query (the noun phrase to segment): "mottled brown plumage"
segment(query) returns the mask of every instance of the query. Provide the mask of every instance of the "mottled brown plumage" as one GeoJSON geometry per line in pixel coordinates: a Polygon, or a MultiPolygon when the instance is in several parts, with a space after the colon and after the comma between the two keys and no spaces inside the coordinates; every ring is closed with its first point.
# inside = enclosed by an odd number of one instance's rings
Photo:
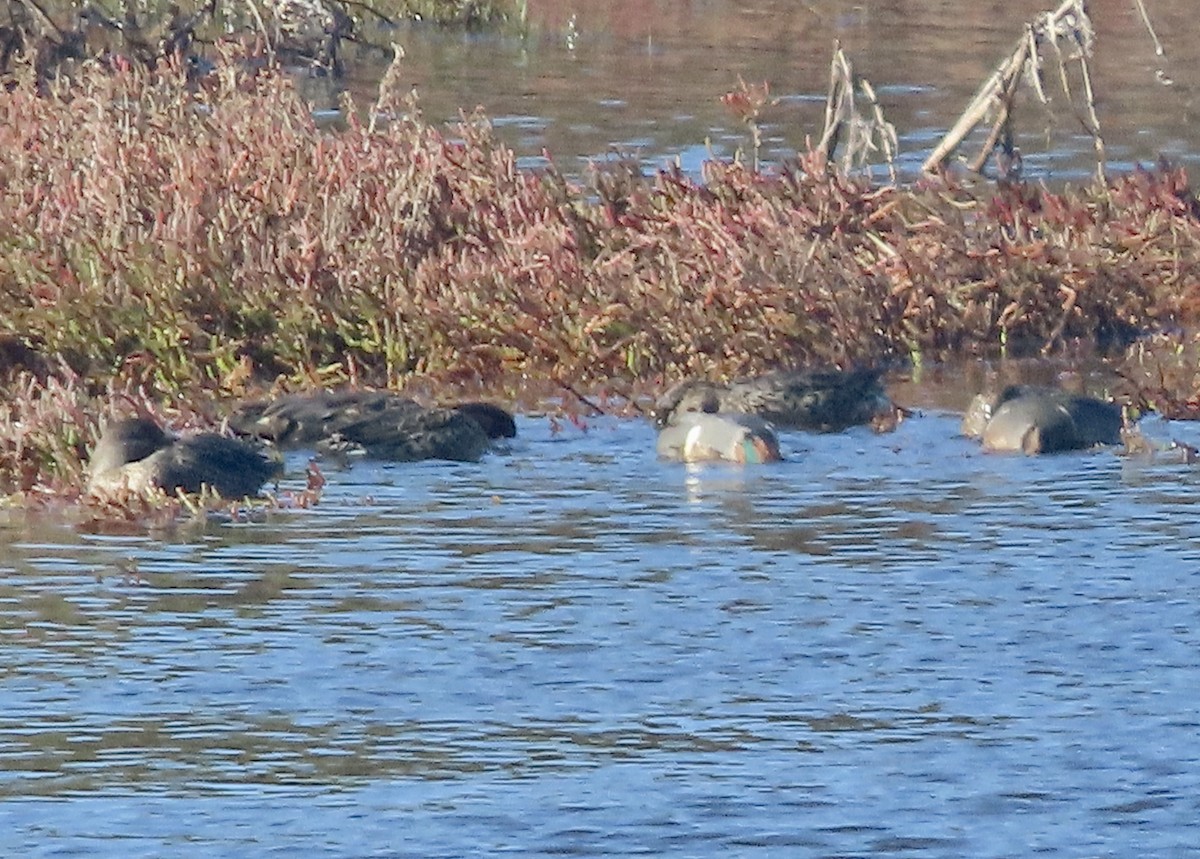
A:
{"type": "Polygon", "coordinates": [[[155,422],[146,418],[133,418],[116,421],[106,426],[92,454],[89,466],[89,489],[100,491],[126,489],[140,492],[155,486],[169,493],[181,490],[194,493],[206,486],[226,498],[235,499],[257,494],[266,482],[280,473],[281,465],[247,442],[211,433],[201,433],[180,438],[169,435],[155,422]]]}
{"type": "Polygon", "coordinates": [[[661,428],[671,423],[674,415],[685,412],[722,413],[739,413],[756,415],[779,427],[831,432],[866,423],[893,408],[879,381],[880,372],[875,370],[779,372],[726,384],[697,380],[683,381],[666,392],[657,402],[655,410],[656,423],[661,428]]]}
{"type": "Polygon", "coordinates": [[[459,461],[477,461],[489,447],[492,439],[515,436],[516,428],[512,416],[500,407],[485,403],[469,403],[453,408],[427,408],[406,397],[388,392],[362,391],[295,393],[270,402],[246,405],[229,422],[236,432],[270,440],[282,446],[307,446],[344,451],[357,449],[372,457],[396,461],[415,461],[432,458],[459,461]]]}

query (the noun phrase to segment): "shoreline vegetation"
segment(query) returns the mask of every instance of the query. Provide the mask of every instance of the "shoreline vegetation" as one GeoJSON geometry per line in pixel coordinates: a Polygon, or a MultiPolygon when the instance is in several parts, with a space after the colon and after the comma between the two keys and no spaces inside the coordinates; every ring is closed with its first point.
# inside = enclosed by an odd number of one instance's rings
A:
{"type": "Polygon", "coordinates": [[[484,395],[521,407],[558,397],[566,412],[636,405],[683,377],[723,379],[780,368],[881,365],[896,368],[977,357],[1056,355],[1094,349],[1111,363],[1119,402],[1172,417],[1200,417],[1200,206],[1182,170],[1163,165],[1056,191],[1017,178],[971,185],[947,171],[908,185],[876,184],[847,172],[816,150],[779,165],[709,162],[699,180],[669,169],[647,177],[635,163],[610,159],[577,181],[556,170],[525,171],[477,113],[449,131],[427,124],[396,59],[373,106],[344,102],[345,129],[320,129],[286,72],[248,60],[245,44],[217,44],[212,68],[201,74],[181,55],[141,64],[119,54],[75,62],[51,77],[31,58],[10,57],[0,100],[0,301],[0,492],[19,505],[81,498],[86,455],[106,418],[135,411],[156,416],[177,429],[217,427],[235,403],[279,391],[351,385],[405,390],[428,402],[484,395]]]}

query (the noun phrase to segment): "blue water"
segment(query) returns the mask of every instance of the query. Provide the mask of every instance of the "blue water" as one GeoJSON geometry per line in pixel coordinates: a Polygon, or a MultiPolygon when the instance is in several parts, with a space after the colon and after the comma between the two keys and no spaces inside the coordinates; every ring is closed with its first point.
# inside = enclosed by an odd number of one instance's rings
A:
{"type": "MultiPolygon", "coordinates": [[[[1200,527],[1194,514],[1200,474],[1188,466],[1124,459],[1108,451],[1037,458],[985,455],[955,433],[953,416],[927,413],[890,434],[784,435],[789,459],[777,467],[684,466],[655,460],[651,427],[638,421],[593,420],[586,431],[524,417],[519,440],[480,464],[325,465],[329,484],[318,508],[272,512],[265,521],[182,525],[172,532],[105,537],[11,513],[0,530],[0,851],[7,856],[778,856],[1193,856],[1199,843],[1200,527]]],[[[304,457],[292,458],[288,486],[301,487],[304,457]]]]}
{"type": "MultiPolygon", "coordinates": [[[[967,108],[977,90],[1012,51],[1028,23],[1061,4],[1044,0],[1010,0],[1004,3],[965,3],[960,0],[658,0],[654,4],[590,0],[528,0],[529,25],[524,35],[435,33],[424,27],[365,34],[369,41],[403,46],[402,80],[417,91],[425,118],[452,124],[479,105],[525,168],[543,168],[552,163],[571,177],[587,173],[589,165],[618,155],[637,162],[649,173],[675,163],[695,177],[710,158],[753,160],[754,140],[741,115],[726,108],[720,98],[740,85],[769,85],[769,96],[756,121],[761,138],[758,156],[767,165],[783,162],[822,138],[834,43],[843,48],[855,74],[871,82],[884,119],[895,127],[899,145],[894,167],[903,182],[920,178],[922,163],[967,108]]],[[[1144,5],[1164,48],[1160,56],[1131,0],[1086,4],[1096,34],[1089,70],[1108,174],[1116,177],[1164,156],[1194,172],[1200,162],[1195,99],[1200,80],[1193,0],[1160,0],[1144,5]]],[[[1087,182],[1096,174],[1097,158],[1077,60],[1066,63],[1067,96],[1056,53],[1047,46],[1041,54],[1044,104],[1031,86],[1021,87],[1011,126],[1026,178],[1053,184],[1087,182]]],[[[377,53],[369,53],[353,66],[358,104],[373,104],[378,91],[377,53]]],[[[973,160],[983,147],[991,123],[983,123],[965,142],[958,155],[973,160]]],[[[877,182],[889,179],[881,140],[875,138],[869,173],[877,182]]],[[[862,97],[857,104],[863,122],[874,118],[872,104],[862,97]]],[[[323,101],[335,108],[336,93],[323,101]]]]}

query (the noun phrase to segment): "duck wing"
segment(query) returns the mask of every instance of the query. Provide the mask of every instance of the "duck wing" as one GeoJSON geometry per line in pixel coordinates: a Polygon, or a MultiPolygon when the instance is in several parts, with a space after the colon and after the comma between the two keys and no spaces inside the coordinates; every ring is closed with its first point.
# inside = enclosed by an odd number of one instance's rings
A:
{"type": "Polygon", "coordinates": [[[211,433],[201,433],[177,441],[152,456],[148,461],[153,466],[155,482],[168,493],[180,488],[188,492],[199,492],[202,486],[207,485],[224,497],[233,499],[256,495],[266,482],[281,473],[281,463],[266,456],[259,450],[247,442],[211,433]]]}
{"type": "Polygon", "coordinates": [[[867,423],[877,414],[890,407],[890,402],[880,382],[881,371],[874,369],[843,370],[772,373],[732,384],[721,400],[721,410],[756,414],[778,426],[827,432],[839,431],[855,425],[867,423]]]}
{"type": "Polygon", "coordinates": [[[340,423],[335,434],[330,436],[360,448],[373,457],[395,461],[418,461],[426,459],[442,459],[456,461],[478,461],[489,447],[490,436],[472,416],[454,409],[426,408],[410,401],[392,403],[385,409],[372,413],[354,421],[340,423]]]}
{"type": "Polygon", "coordinates": [[[282,446],[309,446],[343,431],[345,427],[398,407],[420,407],[412,400],[389,392],[359,391],[320,392],[286,395],[268,403],[254,403],[243,406],[230,419],[230,425],[236,432],[270,440],[282,446]]]}

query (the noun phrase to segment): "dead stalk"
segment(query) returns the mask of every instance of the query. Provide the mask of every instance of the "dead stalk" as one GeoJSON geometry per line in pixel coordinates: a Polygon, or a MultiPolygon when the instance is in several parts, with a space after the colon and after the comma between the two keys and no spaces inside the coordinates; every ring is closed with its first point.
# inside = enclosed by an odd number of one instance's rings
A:
{"type": "Polygon", "coordinates": [[[1095,103],[1089,63],[1095,36],[1084,0],[1065,0],[1055,10],[1044,14],[1029,24],[1009,55],[997,67],[980,88],[954,125],[922,165],[924,172],[937,172],[973,129],[993,113],[998,116],[980,154],[969,165],[975,172],[982,168],[1001,139],[1001,131],[1010,120],[1019,78],[1023,73],[1040,102],[1045,104],[1049,101],[1041,85],[1041,48],[1047,44],[1055,51],[1063,91],[1069,102],[1072,94],[1065,65],[1072,59],[1078,61],[1087,116],[1083,124],[1092,137],[1099,161],[1098,170],[1102,176],[1104,149],[1095,103]],[[1072,49],[1068,56],[1061,50],[1064,42],[1072,49]]]}

